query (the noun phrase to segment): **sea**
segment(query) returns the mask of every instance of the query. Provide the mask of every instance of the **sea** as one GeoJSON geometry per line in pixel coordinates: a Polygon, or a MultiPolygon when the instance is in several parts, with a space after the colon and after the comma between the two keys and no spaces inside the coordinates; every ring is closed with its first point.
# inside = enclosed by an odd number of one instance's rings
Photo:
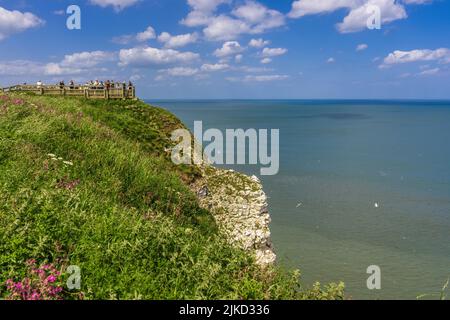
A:
{"type": "Polygon", "coordinates": [[[203,121],[203,129],[280,129],[280,171],[275,176],[259,176],[260,165],[223,165],[240,172],[258,175],[269,198],[272,238],[279,262],[283,267],[301,270],[303,286],[308,287],[318,281],[324,284],[341,281],[345,282],[348,299],[438,299],[443,287],[450,276],[450,101],[434,101],[276,100],[147,100],[148,103],[167,109],[180,118],[192,130],[195,121],[203,121]],[[373,276],[380,280],[380,288],[373,288],[373,276]],[[379,273],[373,274],[371,266],[379,267],[379,273]]]}

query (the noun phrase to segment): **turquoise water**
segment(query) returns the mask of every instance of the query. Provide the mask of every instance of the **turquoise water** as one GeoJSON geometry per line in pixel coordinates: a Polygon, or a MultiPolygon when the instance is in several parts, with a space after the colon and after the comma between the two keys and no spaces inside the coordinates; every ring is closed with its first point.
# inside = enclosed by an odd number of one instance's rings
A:
{"type": "MultiPolygon", "coordinates": [[[[348,294],[355,299],[379,298],[396,299],[415,299],[419,294],[438,292],[450,275],[450,102],[351,101],[148,101],[172,111],[192,129],[194,120],[202,120],[204,128],[255,128],[280,129],[280,174],[261,177],[271,206],[273,239],[279,259],[285,265],[301,269],[304,282],[310,284],[314,282],[345,281],[348,294]],[[382,274],[382,290],[368,291],[366,269],[370,265],[380,265],[382,274]]],[[[259,173],[258,166],[236,166],[236,170],[252,174],[259,173]]]]}

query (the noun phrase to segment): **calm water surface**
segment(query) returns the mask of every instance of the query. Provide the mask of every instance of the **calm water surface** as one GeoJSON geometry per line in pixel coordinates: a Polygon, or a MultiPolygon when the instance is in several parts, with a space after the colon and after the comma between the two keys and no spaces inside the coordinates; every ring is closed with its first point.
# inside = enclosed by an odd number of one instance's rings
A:
{"type": "MultiPolygon", "coordinates": [[[[255,128],[280,129],[280,174],[262,177],[265,190],[269,197],[273,238],[279,260],[286,265],[301,269],[304,283],[310,284],[317,280],[324,282],[345,280],[348,294],[356,299],[377,298],[398,298],[415,299],[417,295],[439,291],[450,275],[450,102],[342,101],[148,101],[174,112],[191,129],[195,120],[202,120],[204,129],[213,128],[255,128]],[[382,271],[382,291],[369,291],[366,286],[366,270],[369,265],[379,265],[382,271]]],[[[259,174],[259,167],[250,166],[232,167],[245,173],[259,174]]]]}

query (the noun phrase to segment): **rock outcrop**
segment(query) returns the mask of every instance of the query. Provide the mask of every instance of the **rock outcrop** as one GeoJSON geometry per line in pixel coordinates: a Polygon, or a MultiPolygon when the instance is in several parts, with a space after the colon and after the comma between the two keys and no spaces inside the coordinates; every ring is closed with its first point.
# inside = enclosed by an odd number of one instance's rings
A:
{"type": "Polygon", "coordinates": [[[269,226],[271,219],[268,209],[267,198],[263,190],[262,184],[256,176],[250,177],[236,172],[232,170],[225,170],[206,165],[202,167],[203,178],[197,181],[194,187],[202,207],[209,210],[214,216],[218,225],[220,231],[225,235],[229,242],[238,246],[254,254],[257,263],[261,265],[273,264],[276,259],[271,240],[271,234],[269,226]]]}

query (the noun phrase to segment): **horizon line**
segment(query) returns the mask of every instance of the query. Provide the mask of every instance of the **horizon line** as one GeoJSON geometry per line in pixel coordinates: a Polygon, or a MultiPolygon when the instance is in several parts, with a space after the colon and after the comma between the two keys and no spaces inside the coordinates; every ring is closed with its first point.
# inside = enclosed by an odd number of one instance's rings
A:
{"type": "Polygon", "coordinates": [[[151,98],[145,97],[147,98],[138,98],[143,100],[170,101],[216,101],[220,100],[237,101],[283,101],[281,100],[290,101],[294,100],[297,101],[412,101],[425,101],[446,102],[450,102],[450,98],[151,98]]]}

